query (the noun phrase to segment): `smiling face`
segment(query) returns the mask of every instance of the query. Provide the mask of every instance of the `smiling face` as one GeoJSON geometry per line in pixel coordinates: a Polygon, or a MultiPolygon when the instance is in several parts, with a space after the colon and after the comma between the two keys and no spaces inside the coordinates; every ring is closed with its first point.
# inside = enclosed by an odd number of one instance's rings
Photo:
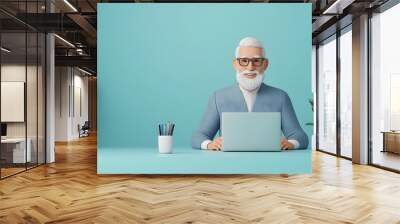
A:
{"type": "Polygon", "coordinates": [[[263,61],[263,52],[262,48],[254,47],[240,47],[238,51],[239,51],[239,58],[242,58],[242,60],[245,64],[240,65],[236,57],[233,61],[233,65],[234,69],[238,72],[244,72],[242,75],[247,78],[250,79],[255,79],[257,75],[256,71],[260,74],[264,73],[268,66],[268,60],[264,59],[263,61]],[[243,61],[243,58],[251,59],[249,60],[244,59],[243,61]],[[259,61],[262,60],[261,64],[259,61]]]}

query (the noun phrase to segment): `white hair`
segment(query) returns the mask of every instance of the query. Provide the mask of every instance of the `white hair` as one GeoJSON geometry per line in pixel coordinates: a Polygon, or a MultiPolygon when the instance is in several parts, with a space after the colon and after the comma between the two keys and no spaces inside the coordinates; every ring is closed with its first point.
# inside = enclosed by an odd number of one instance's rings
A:
{"type": "Polygon", "coordinates": [[[264,50],[264,48],[261,42],[255,38],[253,37],[246,37],[242,39],[241,39],[238,46],[237,47],[235,53],[235,57],[238,58],[239,58],[239,48],[242,47],[252,47],[261,48],[262,52],[262,57],[265,57],[264,50]]]}

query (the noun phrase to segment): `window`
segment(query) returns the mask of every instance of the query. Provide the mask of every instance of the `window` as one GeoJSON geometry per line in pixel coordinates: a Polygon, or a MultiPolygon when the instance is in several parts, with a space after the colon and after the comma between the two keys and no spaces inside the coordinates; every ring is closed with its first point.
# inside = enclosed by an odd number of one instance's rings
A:
{"type": "Polygon", "coordinates": [[[340,38],[340,155],[345,157],[352,158],[352,37],[351,26],[342,31],[340,38]]]}
{"type": "Polygon", "coordinates": [[[400,72],[399,54],[400,50],[400,35],[398,28],[398,24],[400,20],[400,4],[399,4],[379,14],[375,14],[371,20],[371,38],[372,42],[371,57],[372,61],[371,84],[371,109],[370,113],[371,121],[371,134],[372,146],[371,161],[373,164],[397,170],[400,170],[400,72]]]}
{"type": "Polygon", "coordinates": [[[317,110],[318,116],[318,149],[332,153],[336,153],[336,36],[333,36],[324,43],[320,44],[318,50],[318,106],[317,110]]]}

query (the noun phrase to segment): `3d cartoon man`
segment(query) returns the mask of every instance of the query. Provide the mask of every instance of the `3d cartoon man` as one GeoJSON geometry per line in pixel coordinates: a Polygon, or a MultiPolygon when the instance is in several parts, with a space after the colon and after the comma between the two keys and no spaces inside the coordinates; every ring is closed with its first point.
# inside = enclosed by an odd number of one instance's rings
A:
{"type": "Polygon", "coordinates": [[[287,93],[280,89],[267,85],[263,83],[264,73],[268,67],[269,62],[265,55],[264,48],[260,41],[252,37],[246,37],[241,40],[236,50],[235,57],[233,60],[233,66],[236,71],[236,76],[237,84],[216,91],[210,96],[207,108],[205,112],[199,128],[193,133],[192,140],[192,147],[196,149],[221,150],[223,145],[223,137],[214,138],[220,127],[222,112],[281,112],[281,124],[283,133],[286,138],[281,138],[281,148],[284,150],[300,148],[306,148],[308,145],[308,137],[299,124],[290,99],[287,93]]]}

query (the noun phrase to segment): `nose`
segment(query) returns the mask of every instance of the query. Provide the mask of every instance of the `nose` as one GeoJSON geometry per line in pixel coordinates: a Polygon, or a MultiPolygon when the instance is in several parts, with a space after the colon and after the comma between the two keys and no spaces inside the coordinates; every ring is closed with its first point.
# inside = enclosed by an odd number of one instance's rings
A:
{"type": "Polygon", "coordinates": [[[251,70],[255,70],[255,66],[254,66],[252,61],[250,61],[248,65],[246,67],[247,69],[253,71],[251,70]]]}

